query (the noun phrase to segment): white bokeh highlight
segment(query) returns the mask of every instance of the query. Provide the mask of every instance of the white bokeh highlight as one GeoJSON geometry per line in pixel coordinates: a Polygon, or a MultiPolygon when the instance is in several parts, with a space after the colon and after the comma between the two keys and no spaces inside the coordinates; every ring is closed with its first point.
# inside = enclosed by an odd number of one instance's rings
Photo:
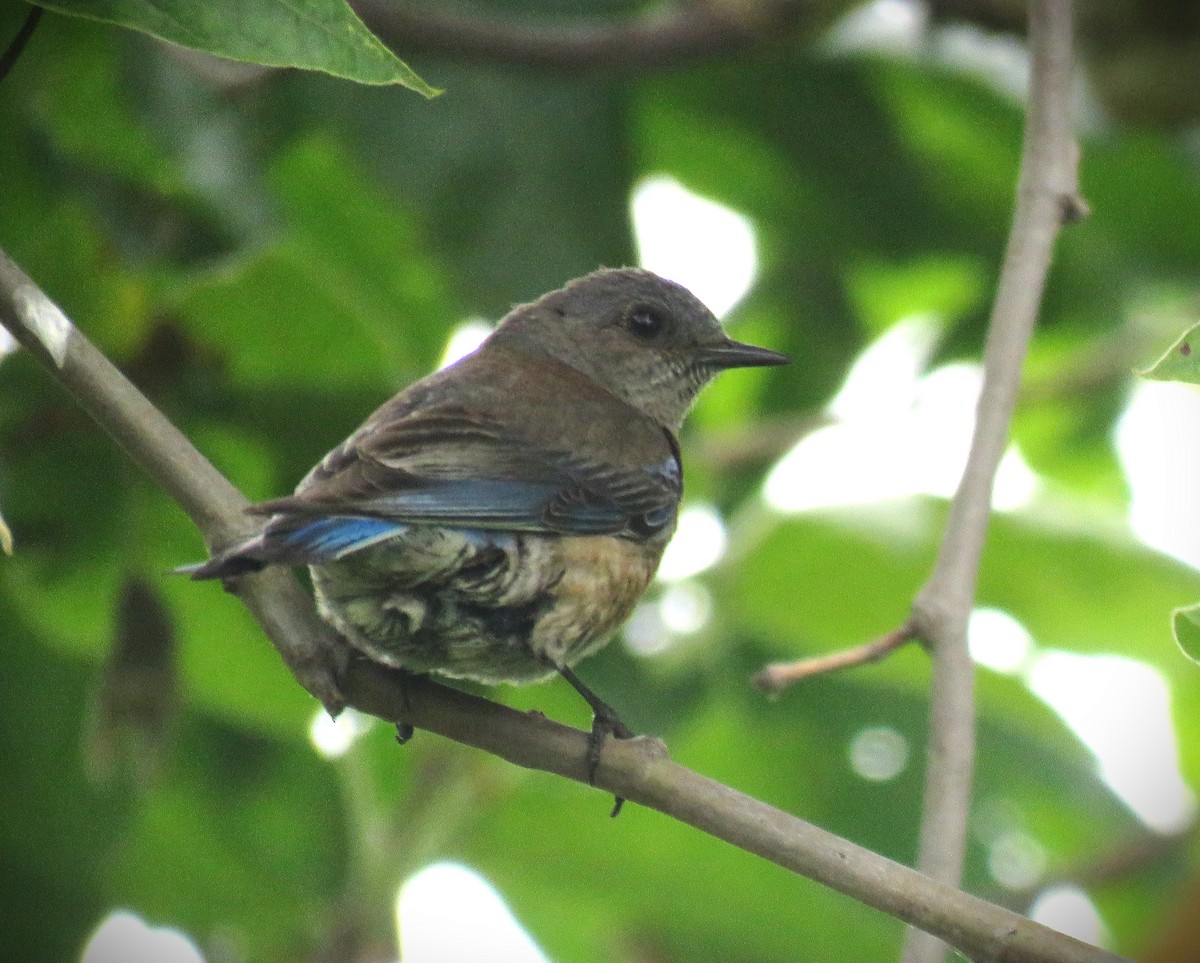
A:
{"type": "Polygon", "coordinates": [[[655,175],[645,179],[635,188],[631,201],[631,213],[640,266],[690,289],[719,318],[725,316],[745,295],[754,283],[758,271],[757,244],[753,227],[749,220],[730,208],[695,194],[668,175],[655,175]]]}
{"type": "Polygon", "coordinates": [[[977,664],[1004,674],[1017,674],[1025,667],[1034,650],[1034,641],[1024,625],[1008,613],[998,609],[983,607],[974,610],[970,616],[968,626],[968,646],[971,657],[977,664]]]}
{"type": "Polygon", "coordinates": [[[829,413],[840,421],[861,421],[875,418],[882,412],[909,409],[916,403],[919,379],[936,345],[939,327],[934,317],[919,313],[898,321],[863,350],[851,365],[841,388],[828,405],[829,413]]]}
{"type": "Polygon", "coordinates": [[[1040,894],[1029,910],[1029,916],[1035,921],[1077,939],[1095,946],[1104,946],[1108,940],[1108,933],[1099,912],[1083,890],[1074,886],[1064,885],[1050,888],[1040,894]]]}
{"type": "Polygon", "coordinates": [[[1196,568],[1200,568],[1200,498],[1195,497],[1200,488],[1200,446],[1194,442],[1200,435],[1200,390],[1184,384],[1143,381],[1136,386],[1127,409],[1119,421],[1115,433],[1116,448],[1130,488],[1129,522],[1135,534],[1146,544],[1196,568]]]}
{"type": "Polygon", "coordinates": [[[915,0],[873,0],[867,3],[853,7],[842,17],[825,38],[825,44],[833,53],[880,53],[894,55],[915,53],[925,35],[927,15],[923,4],[915,0]]]}
{"type": "Polygon", "coordinates": [[[659,605],[644,600],[637,606],[624,627],[622,637],[625,645],[633,654],[644,657],[656,656],[670,649],[679,638],[664,625],[659,605]]]}
{"type": "Polygon", "coordinates": [[[513,915],[498,892],[481,876],[466,866],[452,863],[436,863],[418,872],[402,886],[397,896],[396,909],[401,959],[406,963],[462,963],[466,961],[490,961],[494,963],[550,963],[513,915]]]}
{"type": "Polygon", "coordinates": [[[1040,653],[1030,664],[1026,680],[1031,690],[1055,711],[1096,757],[1102,777],[1111,788],[1150,829],[1163,833],[1178,833],[1191,824],[1196,814],[1196,799],[1180,773],[1177,739],[1170,712],[1169,690],[1160,672],[1143,662],[1119,656],[1080,655],[1056,650],[1040,653]]]}
{"type": "Polygon", "coordinates": [[[454,329],[449,338],[441,360],[438,365],[439,369],[447,367],[478,348],[494,329],[492,325],[481,319],[472,319],[464,322],[454,329]]]}
{"type": "Polygon", "coordinates": [[[124,910],[119,910],[111,913],[101,922],[86,944],[81,959],[81,963],[205,963],[205,958],[193,941],[180,931],[172,928],[151,926],[134,913],[124,910]]]}
{"type": "Polygon", "coordinates": [[[711,594],[703,584],[694,580],[687,579],[667,584],[656,601],[644,600],[636,607],[623,632],[624,643],[631,652],[641,657],[653,657],[668,651],[685,638],[696,635],[709,625],[713,616],[714,604],[711,594]]]}
{"type": "Polygon", "coordinates": [[[990,875],[1003,886],[1014,891],[1026,891],[1036,885],[1043,876],[1047,862],[1047,853],[1038,841],[1028,834],[1020,831],[1009,831],[997,837],[988,847],[987,863],[990,875]]]}
{"type": "Polygon", "coordinates": [[[713,599],[707,588],[697,581],[685,580],[671,584],[664,590],[657,607],[661,623],[669,632],[683,636],[695,634],[707,626],[713,613],[713,599]]]}
{"type": "Polygon", "coordinates": [[[891,727],[879,726],[862,729],[852,739],[849,746],[850,765],[854,772],[863,779],[876,782],[890,781],[902,773],[907,766],[910,754],[909,739],[891,727]]]}
{"type": "Polygon", "coordinates": [[[824,46],[834,55],[882,54],[886,56],[931,62],[978,79],[1015,100],[1026,101],[1029,85],[1030,57],[1027,44],[1018,37],[960,22],[931,22],[928,5],[920,0],[874,0],[849,9],[826,35],[824,46]]]}
{"type": "Polygon", "coordinates": [[[310,742],[321,757],[327,759],[336,759],[346,754],[360,737],[370,729],[375,721],[372,717],[359,712],[353,708],[347,707],[334,719],[322,708],[315,712],[309,727],[310,742]]]}
{"type": "MultiPolygon", "coordinates": [[[[951,498],[960,482],[970,446],[982,376],[978,364],[949,364],[921,374],[937,337],[933,319],[922,315],[901,320],[866,349],[851,368],[843,386],[828,407],[837,422],[807,435],[771,469],[763,488],[766,503],[780,512],[801,512],[874,503],[920,495],[951,498]]],[[[1038,493],[1039,481],[1014,446],[1004,454],[995,481],[992,503],[999,510],[1016,510],[1029,504],[1038,493]]]]}
{"type": "Polygon", "coordinates": [[[679,514],[676,532],[665,549],[656,577],[663,582],[675,582],[700,574],[718,563],[724,555],[728,544],[728,536],[724,522],[719,513],[712,505],[694,504],[684,508],[679,514]]]}

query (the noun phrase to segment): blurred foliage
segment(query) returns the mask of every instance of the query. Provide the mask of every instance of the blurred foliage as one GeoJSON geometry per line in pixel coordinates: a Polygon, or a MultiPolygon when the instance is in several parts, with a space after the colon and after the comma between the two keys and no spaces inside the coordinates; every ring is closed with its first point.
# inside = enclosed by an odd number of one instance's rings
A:
{"type": "MultiPolygon", "coordinates": [[[[1153,380],[1182,382],[1195,385],[1200,383],[1200,355],[1194,353],[1200,325],[1193,325],[1178,338],[1157,361],[1139,374],[1153,380]]],[[[1200,602],[1175,609],[1172,618],[1172,627],[1176,641],[1184,653],[1194,661],[1200,663],[1200,602]]]]}
{"type": "MultiPolygon", "coordinates": [[[[0,92],[0,244],[251,498],[279,495],[389,393],[432,368],[460,320],[489,317],[598,266],[632,262],[629,193],[641,177],[662,172],[751,218],[758,236],[760,277],[729,321],[740,336],[792,353],[794,366],[728,377],[703,398],[684,439],[689,485],[731,519],[729,559],[696,581],[714,599],[713,621],[653,658],[616,644],[584,666],[584,676],[640,730],[664,735],[678,760],[901,861],[915,858],[925,736],[927,660],[919,649],[767,701],[746,683],[762,663],[859,643],[900,623],[937,550],[945,504],[929,499],[781,517],[762,508],[757,493],[775,450],[742,460],[700,459],[701,441],[718,432],[752,437],[819,415],[866,344],[908,316],[929,316],[940,334],[934,364],[978,357],[1008,225],[1021,136],[1021,107],[1002,88],[929,52],[897,56],[777,43],[767,51],[642,77],[579,76],[437,61],[416,66],[448,93],[429,103],[404,90],[360,87],[317,74],[236,68],[104,24],[50,15],[0,92]],[[908,763],[894,779],[867,781],[847,763],[854,739],[881,726],[908,740],[908,763]]],[[[352,960],[389,939],[395,886],[434,859],[461,859],[491,880],[554,961],[837,961],[893,958],[902,934],[897,922],[636,806],[609,823],[605,799],[575,784],[518,770],[421,733],[403,749],[379,726],[335,762],[314,753],[307,732],[316,709],[233,598],[165,573],[204,552],[198,534],[25,355],[0,365],[0,505],[16,546],[0,561],[0,729],[4,735],[0,806],[0,957],[76,960],[89,933],[116,906],[189,932],[213,962],[352,960]],[[172,640],[168,713],[153,716],[154,764],[143,777],[94,781],[96,717],[128,619],[130,583],[142,586],[172,640]]],[[[1200,176],[1193,138],[1094,122],[1083,143],[1082,183],[1095,215],[1062,237],[1016,428],[1016,442],[1051,494],[1036,509],[995,518],[980,583],[980,603],[1012,613],[1044,648],[1125,655],[1156,666],[1170,682],[1185,779],[1200,786],[1200,678],[1169,641],[1168,611],[1200,595],[1196,573],[1139,546],[1121,524],[1128,494],[1109,440],[1138,364],[1162,349],[1198,300],[1200,176]]],[[[1007,889],[993,871],[994,842],[1018,832],[1046,852],[1046,877],[1079,874],[1146,831],[1102,781],[1093,756],[1019,678],[980,669],[977,786],[966,885],[1023,910],[1038,880],[1007,889]]],[[[1089,884],[1117,949],[1131,955],[1154,943],[1200,875],[1195,847],[1089,884]]],[[[574,694],[555,684],[494,695],[583,726],[574,694]]],[[[25,10],[0,9],[0,37],[13,35],[25,10]]]]}

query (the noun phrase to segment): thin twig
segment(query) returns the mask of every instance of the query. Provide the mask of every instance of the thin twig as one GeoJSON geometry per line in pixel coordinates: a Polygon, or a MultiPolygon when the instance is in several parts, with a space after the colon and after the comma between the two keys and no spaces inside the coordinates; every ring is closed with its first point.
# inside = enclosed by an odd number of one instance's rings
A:
{"type": "MultiPolygon", "coordinates": [[[[987,963],[1100,963],[1121,958],[1056,932],[1012,912],[938,882],[672,762],[659,740],[639,738],[606,741],[594,782],[600,790],[645,805],[937,935],[972,959],[987,963]]],[[[85,410],[121,442],[133,458],[189,511],[211,543],[216,544],[236,529],[244,500],[96,350],[33,283],[0,251],[0,322],[63,383],[85,410]]],[[[397,723],[412,725],[494,754],[518,765],[587,782],[587,733],[419,678],[404,677],[366,659],[352,659],[338,676],[346,701],[360,710],[397,723]]],[[[283,572],[274,579],[244,579],[254,587],[242,595],[303,686],[324,700],[322,675],[302,672],[309,664],[295,659],[296,651],[324,656],[328,633],[294,579],[283,572]]]]}
{"type": "Polygon", "coordinates": [[[380,0],[351,0],[352,7],[374,33],[393,49],[466,58],[475,63],[482,62],[561,70],[602,69],[606,71],[647,72],[726,55],[788,35],[801,19],[817,28],[828,23],[831,11],[843,9],[844,3],[801,3],[796,0],[769,0],[733,5],[691,3],[623,17],[578,18],[566,23],[507,16],[501,17],[441,8],[435,3],[391,3],[380,0]]]}
{"type": "Polygon", "coordinates": [[[814,676],[853,667],[869,664],[880,660],[918,637],[908,623],[868,643],[826,654],[783,663],[770,663],[752,678],[752,682],[762,690],[773,693],[814,676]]]}
{"type": "MultiPolygon", "coordinates": [[[[988,525],[993,481],[1008,440],[1009,428],[1020,385],[1022,364],[1033,332],[1057,234],[1063,222],[1077,219],[1086,209],[1077,193],[1077,152],[1071,130],[1073,56],[1071,0],[1031,0],[1029,18],[1031,73],[1026,128],[1014,215],[984,352],[982,385],[972,442],[962,480],[951,504],[941,547],[931,576],[914,601],[911,624],[933,650],[928,756],[918,866],[925,874],[951,885],[959,884],[964,854],[974,752],[974,670],[967,648],[967,623],[974,603],[979,567],[988,525]]],[[[903,963],[934,963],[944,958],[944,946],[926,934],[910,929],[903,963]]]]}

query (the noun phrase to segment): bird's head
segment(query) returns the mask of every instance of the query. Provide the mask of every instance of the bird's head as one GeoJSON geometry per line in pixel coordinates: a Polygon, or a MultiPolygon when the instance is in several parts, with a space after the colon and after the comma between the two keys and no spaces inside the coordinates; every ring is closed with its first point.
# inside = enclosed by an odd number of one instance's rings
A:
{"type": "Polygon", "coordinates": [[[725,369],[786,364],[789,359],[775,351],[734,341],[726,335],[712,312],[686,288],[643,269],[625,268],[596,271],[509,313],[496,334],[521,340],[529,348],[545,352],[587,375],[613,394],[665,427],[677,431],[701,389],[717,374],[725,369]]]}

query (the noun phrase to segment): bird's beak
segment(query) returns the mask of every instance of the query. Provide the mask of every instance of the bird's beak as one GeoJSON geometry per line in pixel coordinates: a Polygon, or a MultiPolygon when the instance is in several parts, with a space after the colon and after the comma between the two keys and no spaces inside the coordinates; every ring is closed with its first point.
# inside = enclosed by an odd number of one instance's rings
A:
{"type": "Polygon", "coordinates": [[[748,367],[777,366],[790,363],[790,358],[773,350],[735,341],[730,338],[719,343],[702,347],[699,352],[702,361],[721,369],[748,367]]]}

